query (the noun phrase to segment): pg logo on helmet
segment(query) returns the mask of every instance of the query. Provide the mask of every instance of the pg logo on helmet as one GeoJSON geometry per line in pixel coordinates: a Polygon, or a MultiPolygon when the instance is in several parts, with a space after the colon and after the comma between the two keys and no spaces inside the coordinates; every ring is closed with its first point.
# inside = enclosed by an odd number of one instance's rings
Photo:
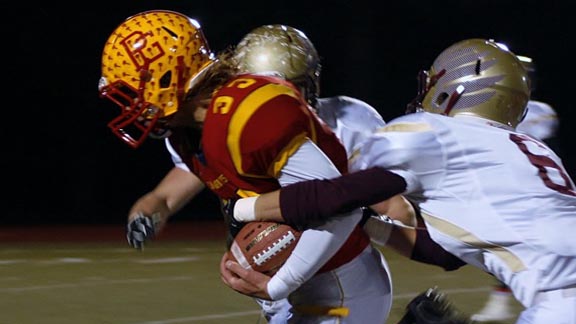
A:
{"type": "Polygon", "coordinates": [[[214,61],[214,56],[211,52],[198,22],[180,13],[162,10],[154,10],[140,13],[130,17],[115,29],[105,44],[102,56],[102,73],[99,85],[99,92],[101,96],[110,100],[120,106],[122,113],[108,124],[114,133],[130,146],[138,148],[148,135],[161,136],[168,132],[157,123],[159,118],[170,116],[179,109],[192,80],[214,61]]]}
{"type": "Polygon", "coordinates": [[[143,70],[143,69],[147,70],[150,65],[165,55],[165,52],[157,40],[154,40],[154,35],[150,32],[144,33],[140,31],[136,31],[122,39],[119,43],[127,54],[133,65],[137,71],[143,70]],[[148,44],[148,40],[154,41],[150,44],[148,44]]]}

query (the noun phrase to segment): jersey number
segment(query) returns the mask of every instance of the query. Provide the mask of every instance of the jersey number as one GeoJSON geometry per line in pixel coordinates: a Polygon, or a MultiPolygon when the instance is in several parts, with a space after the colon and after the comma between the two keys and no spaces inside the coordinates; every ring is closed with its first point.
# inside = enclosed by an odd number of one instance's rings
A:
{"type": "Polygon", "coordinates": [[[510,138],[528,158],[532,165],[538,168],[538,174],[546,186],[547,187],[560,193],[572,196],[576,196],[573,185],[563,167],[559,165],[549,157],[545,155],[541,155],[530,152],[526,144],[527,142],[531,142],[540,147],[546,149],[541,144],[530,137],[518,134],[510,134],[510,138]],[[563,180],[563,184],[556,183],[549,177],[548,169],[556,169],[563,180]]]}

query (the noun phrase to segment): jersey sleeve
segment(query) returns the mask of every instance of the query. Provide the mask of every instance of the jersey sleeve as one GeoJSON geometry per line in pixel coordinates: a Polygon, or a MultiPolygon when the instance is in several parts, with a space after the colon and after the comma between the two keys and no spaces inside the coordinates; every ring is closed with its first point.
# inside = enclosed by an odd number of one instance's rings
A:
{"type": "Polygon", "coordinates": [[[166,138],[165,141],[165,145],[169,153],[170,153],[171,159],[174,165],[175,166],[179,168],[189,172],[191,171],[188,167],[184,162],[182,158],[176,151],[173,147],[168,138],[166,138]]]}
{"type": "Polygon", "coordinates": [[[327,124],[340,140],[344,147],[349,158],[358,147],[377,130],[387,125],[383,119],[375,109],[364,101],[346,96],[335,96],[337,97],[320,98],[316,106],[318,116],[327,124]]]}
{"type": "MultiPolygon", "coordinates": [[[[268,292],[273,299],[284,298],[313,276],[343,245],[362,216],[362,212],[357,209],[347,214],[339,215],[345,217],[334,217],[323,223],[311,229],[304,230],[294,250],[284,264],[269,282],[267,288],[268,292]]],[[[292,155],[282,170],[279,180],[283,187],[295,182],[317,178],[322,179],[334,178],[340,175],[339,171],[321,150],[315,144],[308,140],[292,155]]]]}
{"type": "Polygon", "coordinates": [[[444,146],[438,139],[433,121],[427,119],[425,114],[411,114],[396,119],[380,129],[365,141],[357,151],[351,161],[351,170],[361,170],[373,167],[383,168],[402,177],[406,183],[406,194],[422,190],[422,182],[436,183],[440,180],[438,176],[445,167],[446,157],[446,151],[444,146]]]}

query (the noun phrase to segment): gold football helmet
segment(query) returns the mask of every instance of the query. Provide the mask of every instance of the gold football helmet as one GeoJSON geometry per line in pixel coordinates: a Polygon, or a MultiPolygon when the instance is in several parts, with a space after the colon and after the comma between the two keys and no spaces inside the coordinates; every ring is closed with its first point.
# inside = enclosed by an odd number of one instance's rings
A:
{"type": "Polygon", "coordinates": [[[522,63],[528,74],[529,79],[530,83],[531,93],[535,92],[537,85],[537,76],[536,65],[534,61],[531,57],[521,55],[517,55],[521,63],[522,63]]]}
{"type": "Polygon", "coordinates": [[[295,28],[284,25],[266,25],[256,28],[245,35],[235,48],[235,59],[240,73],[279,74],[297,86],[310,104],[314,106],[319,94],[320,60],[317,52],[313,44],[303,32],[295,28]]]}
{"type": "Polygon", "coordinates": [[[108,124],[112,131],[126,143],[135,148],[141,145],[147,136],[162,137],[168,132],[161,124],[162,118],[172,115],[180,108],[187,92],[194,82],[215,60],[198,22],[180,13],[163,10],[153,10],[140,13],[128,18],[115,29],[105,44],[102,56],[101,76],[99,84],[99,92],[101,96],[110,100],[120,106],[122,113],[108,124]]]}
{"type": "MultiPolygon", "coordinates": [[[[518,58],[526,70],[528,74],[530,84],[531,92],[534,92],[536,83],[536,67],[531,57],[521,55],[517,55],[518,58]]],[[[497,45],[505,50],[509,50],[509,47],[504,43],[500,42],[496,42],[497,45]]],[[[490,41],[494,41],[491,38],[490,41]]]]}
{"type": "Polygon", "coordinates": [[[513,53],[491,40],[477,39],[468,39],[457,43],[444,50],[435,60],[431,68],[425,75],[425,86],[423,90],[422,110],[450,116],[461,115],[469,115],[488,119],[513,128],[523,119],[527,102],[530,96],[530,88],[527,72],[523,65],[513,53]]]}

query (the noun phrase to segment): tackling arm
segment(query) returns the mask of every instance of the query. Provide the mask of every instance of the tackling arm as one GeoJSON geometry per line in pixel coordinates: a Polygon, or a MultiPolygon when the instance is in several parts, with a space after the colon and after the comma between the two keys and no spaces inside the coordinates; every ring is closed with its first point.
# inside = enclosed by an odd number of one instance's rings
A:
{"type": "Polygon", "coordinates": [[[370,207],[379,214],[385,214],[395,221],[389,223],[387,230],[382,230],[382,225],[374,221],[366,223],[365,228],[370,235],[373,242],[391,248],[400,254],[413,260],[422,263],[439,266],[447,271],[455,270],[467,264],[444,249],[431,238],[427,230],[426,225],[420,214],[418,206],[401,196],[395,196],[388,200],[370,207]],[[382,235],[386,236],[381,240],[382,235]]]}
{"type": "MultiPolygon", "coordinates": [[[[386,215],[397,222],[401,222],[403,226],[394,225],[390,224],[389,232],[385,233],[377,226],[384,226],[380,221],[369,222],[364,226],[373,241],[380,245],[386,245],[402,255],[418,262],[439,266],[448,271],[457,269],[464,265],[463,261],[448,252],[431,239],[424,223],[419,214],[419,209],[402,196],[397,195],[386,200],[370,205],[377,214],[386,215]],[[371,231],[367,226],[373,226],[371,231]]],[[[281,193],[302,183],[298,183],[284,188],[280,191],[259,196],[255,203],[253,210],[257,215],[257,219],[266,219],[273,218],[277,221],[284,221],[284,217],[279,215],[286,215],[284,207],[291,213],[299,213],[299,207],[289,205],[287,199],[281,209],[281,193]]],[[[356,191],[358,197],[352,197],[348,201],[342,200],[346,197],[332,199],[334,203],[326,208],[346,209],[347,203],[357,199],[367,202],[373,202],[375,198],[369,195],[364,199],[361,192],[356,191]]],[[[370,176],[358,177],[358,183],[362,185],[361,178],[370,181],[370,176]]],[[[307,206],[314,209],[313,200],[308,200],[313,202],[307,206]]],[[[292,203],[296,203],[298,197],[293,197],[292,203]]],[[[303,226],[306,222],[298,222],[297,225],[303,226]]],[[[375,173],[368,173],[368,175],[378,175],[379,171],[375,173]]],[[[324,212],[320,211],[318,215],[324,216],[324,212]]],[[[366,188],[373,188],[369,184],[366,188]]],[[[384,189],[383,194],[389,192],[384,189]]],[[[349,183],[354,184],[355,180],[349,183]]],[[[345,190],[346,186],[341,188],[345,190]]],[[[340,178],[348,177],[348,175],[340,178]]]]}
{"type": "MultiPolygon", "coordinates": [[[[231,262],[224,258],[221,264],[222,280],[230,287],[242,293],[260,298],[276,300],[286,297],[303,283],[309,279],[337,252],[347,239],[362,217],[362,211],[358,208],[350,213],[338,215],[343,217],[335,217],[312,228],[304,230],[295,248],[285,263],[272,278],[249,271],[240,270],[236,262],[231,262]]],[[[315,177],[325,178],[338,176],[339,172],[321,151],[312,142],[306,142],[290,157],[287,163],[283,168],[279,181],[283,185],[315,177]]],[[[236,214],[238,205],[234,209],[236,214]]]]}
{"type": "Polygon", "coordinates": [[[406,188],[406,182],[401,176],[379,167],[374,167],[331,179],[319,179],[304,181],[292,184],[274,192],[261,195],[255,200],[240,199],[236,204],[234,210],[234,217],[240,221],[269,220],[285,222],[296,228],[303,228],[308,224],[325,220],[337,214],[348,212],[360,207],[376,204],[403,192],[406,188]]]}

